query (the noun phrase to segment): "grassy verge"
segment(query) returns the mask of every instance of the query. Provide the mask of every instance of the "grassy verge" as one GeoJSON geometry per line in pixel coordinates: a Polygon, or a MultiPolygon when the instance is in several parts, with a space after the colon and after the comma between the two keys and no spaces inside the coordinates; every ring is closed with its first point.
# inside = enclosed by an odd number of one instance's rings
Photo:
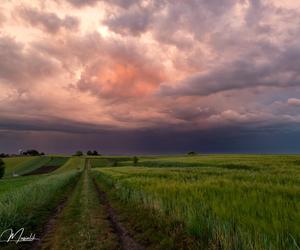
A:
{"type": "Polygon", "coordinates": [[[102,207],[99,202],[95,189],[87,171],[84,172],[75,190],[58,219],[58,222],[53,231],[46,240],[43,245],[43,249],[117,249],[117,240],[111,229],[102,207]]]}
{"type": "MultiPolygon", "coordinates": [[[[23,227],[26,232],[36,233],[37,238],[42,229],[41,227],[47,220],[49,216],[66,193],[67,193],[77,180],[79,173],[75,171],[60,175],[54,175],[43,178],[40,180],[25,186],[21,189],[12,190],[3,194],[0,198],[0,231],[2,231],[11,228],[17,230],[23,227]]],[[[2,243],[1,247],[15,247],[10,244],[6,244],[2,243]]]]}

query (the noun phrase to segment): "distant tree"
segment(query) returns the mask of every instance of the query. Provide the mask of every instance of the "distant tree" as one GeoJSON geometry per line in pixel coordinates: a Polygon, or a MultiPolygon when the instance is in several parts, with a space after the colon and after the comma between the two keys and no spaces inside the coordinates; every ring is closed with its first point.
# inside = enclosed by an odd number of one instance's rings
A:
{"type": "Polygon", "coordinates": [[[4,153],[1,153],[0,156],[0,158],[4,158],[9,157],[9,155],[4,153]]]}
{"type": "Polygon", "coordinates": [[[118,165],[118,161],[117,160],[113,160],[113,165],[112,163],[113,167],[117,167],[118,165]]]}
{"type": "Polygon", "coordinates": [[[82,151],[75,151],[77,152],[73,155],[76,156],[82,156],[83,155],[82,151]]]}
{"type": "Polygon", "coordinates": [[[193,151],[189,152],[188,151],[187,155],[192,156],[197,155],[197,153],[193,151]]]}
{"type": "Polygon", "coordinates": [[[2,159],[0,159],[0,179],[4,176],[5,170],[5,165],[2,159]]]}
{"type": "Polygon", "coordinates": [[[41,152],[40,155],[43,156],[46,154],[43,152],[41,152]]]}
{"type": "Polygon", "coordinates": [[[94,149],[93,154],[94,156],[98,156],[100,154],[95,150],[94,149]]]}
{"type": "Polygon", "coordinates": [[[40,154],[37,150],[33,149],[31,149],[26,151],[25,150],[22,154],[24,155],[31,156],[39,156],[40,154]]]}
{"type": "Polygon", "coordinates": [[[92,156],[98,156],[99,155],[97,151],[96,150],[90,151],[92,150],[88,150],[87,153],[87,155],[92,156]]]}
{"type": "Polygon", "coordinates": [[[134,156],[133,159],[134,166],[135,164],[136,166],[139,160],[138,157],[134,156]]]}

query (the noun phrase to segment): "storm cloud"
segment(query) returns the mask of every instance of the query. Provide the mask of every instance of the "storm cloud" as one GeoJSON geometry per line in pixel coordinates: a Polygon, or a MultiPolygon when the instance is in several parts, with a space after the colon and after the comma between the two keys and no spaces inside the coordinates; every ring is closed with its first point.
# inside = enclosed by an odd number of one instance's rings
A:
{"type": "MultiPolygon", "coordinates": [[[[291,151],[295,152],[295,142],[290,139],[299,134],[300,114],[300,48],[299,44],[300,34],[300,5],[294,1],[264,0],[192,0],[182,1],[168,0],[146,1],[118,0],[62,0],[41,2],[25,0],[18,4],[14,1],[0,2],[0,141],[10,142],[10,150],[21,146],[16,141],[18,137],[24,144],[41,145],[37,138],[51,138],[50,134],[63,138],[63,146],[69,140],[78,146],[76,142],[86,136],[91,139],[83,141],[87,148],[89,143],[96,144],[95,138],[103,138],[110,146],[109,152],[120,152],[121,148],[109,141],[118,137],[124,143],[123,152],[157,152],[161,150],[167,152],[191,149],[203,150],[206,141],[209,151],[233,151],[239,147],[252,152],[256,146],[265,152],[260,146],[264,142],[257,139],[257,143],[252,139],[261,136],[270,142],[264,144],[267,148],[277,140],[290,147],[291,151]],[[162,140],[166,142],[155,149],[155,142],[162,140]]],[[[56,144],[52,141],[47,147],[52,150],[56,144]]],[[[1,143],[1,151],[5,151],[5,143],[1,143]]]]}
{"type": "Polygon", "coordinates": [[[26,22],[33,26],[38,26],[42,28],[47,32],[54,33],[58,32],[62,28],[75,31],[78,28],[79,24],[79,20],[76,18],[72,16],[67,15],[63,18],[58,17],[55,13],[41,11],[31,8],[20,8],[18,11],[21,18],[26,22]]]}

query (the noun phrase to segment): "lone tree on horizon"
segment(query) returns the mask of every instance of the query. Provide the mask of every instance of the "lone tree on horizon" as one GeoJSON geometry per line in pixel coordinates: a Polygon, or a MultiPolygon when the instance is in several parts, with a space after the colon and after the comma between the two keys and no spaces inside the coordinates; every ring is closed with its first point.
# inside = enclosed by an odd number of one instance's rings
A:
{"type": "Polygon", "coordinates": [[[137,164],[139,160],[137,156],[135,156],[134,155],[133,160],[134,165],[138,165],[137,164]]]}
{"type": "Polygon", "coordinates": [[[0,179],[4,176],[5,170],[5,165],[2,159],[0,159],[0,179]]]}
{"type": "Polygon", "coordinates": [[[73,155],[76,156],[82,156],[83,154],[83,152],[78,150],[79,151],[75,151],[77,152],[73,155]]]}
{"type": "Polygon", "coordinates": [[[191,151],[186,154],[189,156],[193,156],[197,155],[197,153],[193,151],[191,151]]]}

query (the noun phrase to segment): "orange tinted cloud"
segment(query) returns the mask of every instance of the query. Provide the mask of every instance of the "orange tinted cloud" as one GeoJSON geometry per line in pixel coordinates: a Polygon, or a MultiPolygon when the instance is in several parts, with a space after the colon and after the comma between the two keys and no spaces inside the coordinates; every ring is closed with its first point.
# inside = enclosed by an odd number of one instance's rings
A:
{"type": "Polygon", "coordinates": [[[225,0],[208,1],[204,0],[170,1],[140,1],[122,0],[100,1],[62,0],[45,2],[26,0],[21,5],[15,1],[0,3],[0,27],[0,121],[7,119],[7,114],[16,115],[16,122],[22,116],[38,118],[43,121],[50,120],[69,119],[80,127],[84,123],[106,128],[110,127],[114,129],[171,127],[175,129],[205,129],[230,123],[239,124],[241,120],[259,127],[262,120],[272,125],[283,119],[288,123],[300,121],[297,111],[298,105],[287,105],[293,98],[300,96],[299,83],[300,48],[299,43],[299,10],[273,1],[249,0],[245,1],[225,0]],[[278,106],[273,105],[276,100],[278,106]]]}

